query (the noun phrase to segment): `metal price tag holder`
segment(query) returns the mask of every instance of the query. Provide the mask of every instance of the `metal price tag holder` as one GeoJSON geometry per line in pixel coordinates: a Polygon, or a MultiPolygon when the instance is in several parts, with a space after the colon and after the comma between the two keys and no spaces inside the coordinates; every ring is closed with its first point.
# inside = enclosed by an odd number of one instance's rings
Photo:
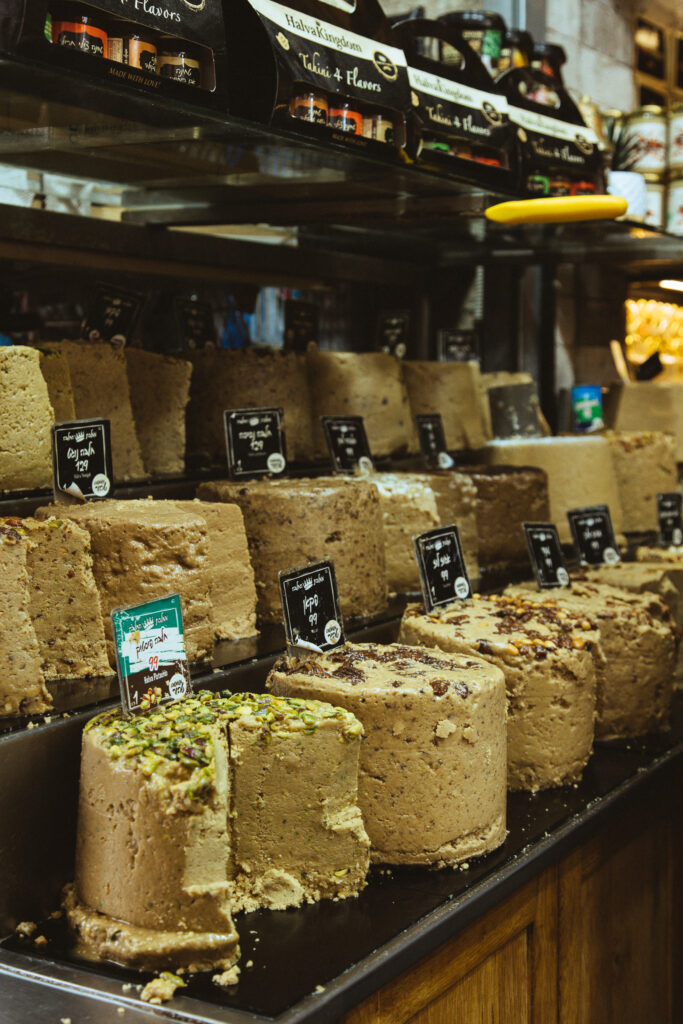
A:
{"type": "Polygon", "coordinates": [[[339,603],[337,582],[334,564],[330,561],[318,561],[279,572],[279,580],[286,637],[289,653],[299,656],[307,652],[321,653],[345,645],[346,639],[339,603]]]}
{"type": "Polygon", "coordinates": [[[55,502],[72,504],[89,500],[101,500],[112,496],[113,488],[113,477],[110,420],[93,418],[53,424],[51,433],[52,453],[53,489],[55,502]]]}
{"type": "Polygon", "coordinates": [[[283,424],[284,414],[281,408],[247,408],[224,411],[224,422],[228,468],[228,474],[233,479],[252,479],[264,476],[283,476],[287,467],[286,446],[283,424]]]}
{"type": "Polygon", "coordinates": [[[553,523],[541,523],[523,522],[523,528],[532,566],[538,585],[539,589],[570,588],[571,584],[564,557],[557,529],[553,523]]]}
{"type": "Polygon", "coordinates": [[[466,600],[473,595],[457,527],[452,525],[438,528],[413,537],[416,558],[419,570],[421,587],[425,606],[428,612],[457,600],[466,600]]]}
{"type": "Polygon", "coordinates": [[[374,467],[363,419],[359,416],[340,417],[334,416],[322,416],[321,421],[334,472],[352,474],[358,469],[364,472],[372,472],[374,467]]]}
{"type": "Polygon", "coordinates": [[[419,414],[415,416],[420,446],[424,458],[430,468],[449,469],[453,467],[454,461],[448,453],[442,418],[440,414],[419,414]]]}
{"type": "Polygon", "coordinates": [[[574,541],[581,563],[593,566],[617,564],[621,559],[616,540],[609,507],[605,505],[596,505],[568,511],[567,516],[574,541]]]}

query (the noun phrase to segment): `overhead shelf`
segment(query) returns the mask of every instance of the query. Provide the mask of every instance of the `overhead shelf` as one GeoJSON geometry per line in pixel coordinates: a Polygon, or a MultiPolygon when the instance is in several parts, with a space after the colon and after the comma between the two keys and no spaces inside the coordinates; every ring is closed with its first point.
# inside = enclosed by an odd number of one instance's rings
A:
{"type": "Polygon", "coordinates": [[[400,161],[387,146],[387,160],[370,157],[332,139],[326,144],[287,131],[270,128],[209,110],[169,101],[162,96],[142,94],[131,88],[19,58],[0,56],[0,161],[45,172],[74,175],[119,185],[124,189],[124,205],[132,211],[127,217],[143,223],[186,224],[265,222],[279,224],[322,222],[332,223],[403,223],[427,216],[439,220],[466,212],[479,212],[496,199],[474,184],[445,178],[400,161]]]}
{"type": "Polygon", "coordinates": [[[0,55],[0,163],[103,183],[117,193],[123,224],[4,206],[0,223],[0,259],[41,266],[56,264],[94,273],[151,274],[207,281],[236,281],[315,287],[343,280],[419,286],[435,270],[485,263],[617,263],[633,278],[655,277],[660,270],[683,274],[683,246],[677,237],[626,222],[599,221],[574,224],[501,225],[484,222],[483,211],[505,197],[413,166],[366,156],[332,140],[326,144],[198,107],[194,107],[25,59],[0,55]],[[282,244],[277,244],[262,225],[283,229],[282,244]],[[183,233],[143,229],[179,227],[183,233]],[[223,237],[211,237],[211,229],[221,230],[223,237]],[[249,225],[259,225],[249,241],[249,225]]]}

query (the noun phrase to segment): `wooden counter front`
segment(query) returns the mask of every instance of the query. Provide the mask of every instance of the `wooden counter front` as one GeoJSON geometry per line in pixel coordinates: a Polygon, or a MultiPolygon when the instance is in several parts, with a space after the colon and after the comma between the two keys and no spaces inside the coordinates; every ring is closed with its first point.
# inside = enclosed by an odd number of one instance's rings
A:
{"type": "Polygon", "coordinates": [[[679,1024],[683,1019],[683,958],[681,952],[683,838],[679,792],[659,792],[656,801],[634,805],[559,862],[548,869],[420,963],[346,1014],[340,1024],[679,1024]]]}

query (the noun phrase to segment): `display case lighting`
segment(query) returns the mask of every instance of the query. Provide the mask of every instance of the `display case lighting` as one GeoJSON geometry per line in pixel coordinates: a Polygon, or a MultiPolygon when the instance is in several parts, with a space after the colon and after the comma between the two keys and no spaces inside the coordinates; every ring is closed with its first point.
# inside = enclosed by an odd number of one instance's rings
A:
{"type": "Polygon", "coordinates": [[[667,279],[659,281],[659,287],[670,290],[683,291],[683,280],[670,279],[667,279]]]}

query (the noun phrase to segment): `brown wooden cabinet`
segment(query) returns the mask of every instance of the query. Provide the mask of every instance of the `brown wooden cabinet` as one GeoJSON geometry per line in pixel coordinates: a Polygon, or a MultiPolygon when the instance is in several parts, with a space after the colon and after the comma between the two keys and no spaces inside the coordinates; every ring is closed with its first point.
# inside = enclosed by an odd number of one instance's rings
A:
{"type": "Polygon", "coordinates": [[[657,802],[632,808],[435,952],[347,1014],[342,1024],[662,1024],[677,1024],[680,1020],[680,955],[681,839],[677,796],[663,794],[657,802]]]}

